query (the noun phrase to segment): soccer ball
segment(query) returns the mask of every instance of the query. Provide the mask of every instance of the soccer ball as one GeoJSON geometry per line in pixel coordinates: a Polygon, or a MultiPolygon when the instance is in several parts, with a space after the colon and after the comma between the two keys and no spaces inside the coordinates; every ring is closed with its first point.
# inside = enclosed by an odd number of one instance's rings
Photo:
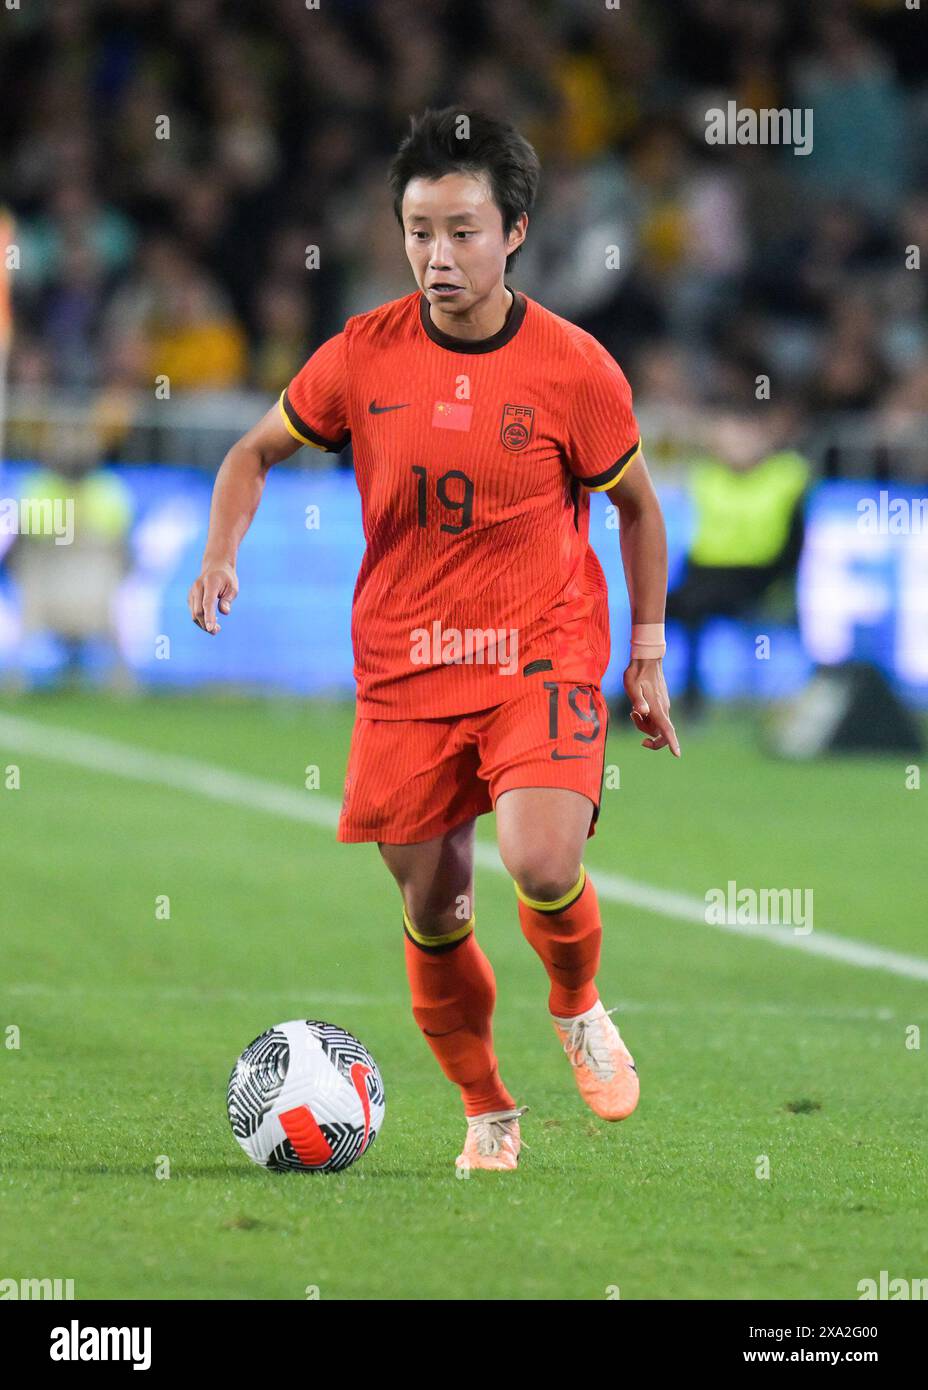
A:
{"type": "Polygon", "coordinates": [[[279,1024],[255,1039],[244,1051],[231,1073],[227,1098],[229,1118],[234,1136],[252,1161],[275,1171],[332,1172],[349,1167],[372,1145],[382,1125],[385,1108],[384,1086],[375,1060],[353,1035],[334,1025],[318,1021],[298,1020],[279,1024]]]}

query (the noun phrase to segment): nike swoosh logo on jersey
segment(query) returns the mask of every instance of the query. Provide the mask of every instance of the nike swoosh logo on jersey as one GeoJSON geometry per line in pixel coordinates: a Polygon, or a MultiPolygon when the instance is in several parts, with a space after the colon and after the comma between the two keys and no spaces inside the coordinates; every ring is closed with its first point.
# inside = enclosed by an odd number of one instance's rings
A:
{"type": "Polygon", "coordinates": [[[553,750],[550,755],[552,760],[584,759],[589,757],[589,755],[565,755],[560,753],[556,750],[553,750]]]}
{"type": "Polygon", "coordinates": [[[369,413],[376,414],[382,413],[408,407],[409,403],[381,406],[377,406],[375,400],[372,400],[369,405],[369,413]]]}

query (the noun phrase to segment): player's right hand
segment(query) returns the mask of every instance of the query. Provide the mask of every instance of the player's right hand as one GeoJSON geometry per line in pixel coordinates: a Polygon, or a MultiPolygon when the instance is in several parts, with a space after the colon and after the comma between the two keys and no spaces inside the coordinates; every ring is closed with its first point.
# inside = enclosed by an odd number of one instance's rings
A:
{"type": "Polygon", "coordinates": [[[188,596],[188,604],[194,623],[205,631],[214,635],[221,631],[221,626],[217,621],[217,607],[224,616],[230,613],[232,604],[238,593],[238,581],[233,565],[205,565],[201,574],[191,587],[188,596]]]}

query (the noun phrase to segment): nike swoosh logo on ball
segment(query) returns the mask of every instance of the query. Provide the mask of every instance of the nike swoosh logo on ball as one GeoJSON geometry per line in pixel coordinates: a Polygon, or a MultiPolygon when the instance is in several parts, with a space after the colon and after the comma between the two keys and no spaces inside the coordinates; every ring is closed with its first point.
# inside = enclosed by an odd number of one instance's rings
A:
{"type": "Polygon", "coordinates": [[[364,1118],[364,1133],[362,1145],[360,1152],[363,1153],[367,1146],[369,1137],[371,1116],[370,1101],[366,1085],[366,1078],[371,1072],[371,1068],[360,1062],[353,1062],[350,1068],[350,1077],[362,1103],[364,1118]]]}

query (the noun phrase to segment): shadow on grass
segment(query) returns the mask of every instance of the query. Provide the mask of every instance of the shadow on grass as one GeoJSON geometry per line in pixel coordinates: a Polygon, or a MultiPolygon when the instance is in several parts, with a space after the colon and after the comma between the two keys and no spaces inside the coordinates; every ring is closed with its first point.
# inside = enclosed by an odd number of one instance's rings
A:
{"type": "Polygon", "coordinates": [[[367,1168],[363,1171],[346,1171],[338,1173],[289,1171],[280,1173],[260,1168],[256,1165],[243,1168],[237,1164],[217,1163],[174,1165],[169,1179],[155,1179],[149,1163],[76,1164],[62,1161],[44,1166],[32,1162],[4,1163],[1,1170],[8,1173],[53,1174],[59,1178],[73,1176],[145,1177],[157,1182],[201,1179],[235,1180],[241,1182],[277,1182],[315,1180],[335,1184],[340,1182],[426,1179],[445,1176],[443,1171],[434,1167],[415,1169],[377,1169],[367,1168]]]}

